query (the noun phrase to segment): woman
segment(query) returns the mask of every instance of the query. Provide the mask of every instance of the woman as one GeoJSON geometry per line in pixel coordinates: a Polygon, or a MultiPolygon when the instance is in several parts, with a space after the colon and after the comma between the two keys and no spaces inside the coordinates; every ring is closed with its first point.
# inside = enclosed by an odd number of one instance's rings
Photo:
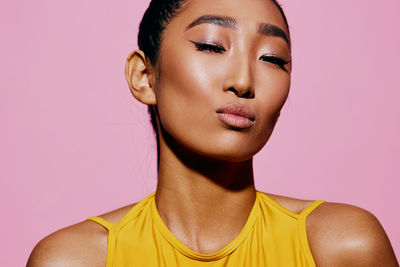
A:
{"type": "Polygon", "coordinates": [[[291,67],[291,47],[289,31],[285,16],[277,3],[270,0],[185,0],[153,0],[142,21],[139,34],[139,49],[127,57],[126,76],[134,97],[149,107],[158,142],[158,184],[156,192],[140,202],[85,221],[52,234],[39,242],[31,256],[27,266],[250,266],[399,266],[387,237],[377,218],[366,211],[349,205],[295,199],[257,192],[254,185],[252,158],[265,145],[271,134],[289,92],[291,67]]]}

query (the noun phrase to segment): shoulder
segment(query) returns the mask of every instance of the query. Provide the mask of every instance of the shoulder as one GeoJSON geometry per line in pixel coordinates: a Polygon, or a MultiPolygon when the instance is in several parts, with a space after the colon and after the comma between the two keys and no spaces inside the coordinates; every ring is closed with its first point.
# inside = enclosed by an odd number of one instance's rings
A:
{"type": "MultiPolygon", "coordinates": [[[[46,237],[37,244],[30,255],[27,265],[28,267],[45,266],[105,266],[106,262],[108,230],[102,226],[92,221],[84,221],[55,232],[46,237]]],[[[122,218],[135,204],[134,204],[98,216],[114,224],[118,223],[122,218]]]]}
{"type": "Polygon", "coordinates": [[[363,209],[350,205],[335,203],[324,203],[311,213],[307,219],[307,234],[311,250],[317,265],[320,266],[398,266],[394,253],[389,240],[383,228],[377,218],[371,213],[363,209]]]}
{"type": "Polygon", "coordinates": [[[28,261],[27,267],[46,266],[104,266],[106,261],[107,247],[107,230],[93,222],[89,221],[85,221],[75,225],[62,229],[46,237],[37,244],[33,250],[28,261]]]}
{"type": "MultiPolygon", "coordinates": [[[[382,266],[399,266],[397,262],[389,240],[383,228],[377,218],[371,213],[363,209],[351,205],[336,203],[323,203],[312,212],[307,218],[306,224],[307,236],[313,256],[316,262],[317,266],[382,266]]],[[[299,214],[310,205],[314,201],[292,198],[278,195],[263,193],[289,211],[299,214]]]]}

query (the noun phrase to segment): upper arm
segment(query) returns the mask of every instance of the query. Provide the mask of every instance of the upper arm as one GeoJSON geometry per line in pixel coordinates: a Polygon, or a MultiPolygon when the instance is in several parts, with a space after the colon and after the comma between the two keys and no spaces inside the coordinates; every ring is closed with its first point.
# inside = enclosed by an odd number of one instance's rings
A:
{"type": "Polygon", "coordinates": [[[50,235],[45,238],[38,243],[33,250],[29,258],[27,265],[29,267],[74,266],[105,266],[106,262],[107,246],[107,231],[102,227],[91,221],[87,221],[65,228],[50,235]]]}
{"type": "Polygon", "coordinates": [[[307,220],[307,233],[312,253],[316,262],[317,266],[388,266],[399,266],[388,238],[382,226],[375,216],[367,211],[350,205],[331,203],[324,203],[311,214],[307,220]]]}

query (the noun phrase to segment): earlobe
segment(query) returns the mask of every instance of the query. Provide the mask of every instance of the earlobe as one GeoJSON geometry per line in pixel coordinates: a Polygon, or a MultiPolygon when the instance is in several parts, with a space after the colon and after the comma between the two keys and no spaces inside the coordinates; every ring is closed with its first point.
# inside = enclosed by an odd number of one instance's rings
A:
{"type": "Polygon", "coordinates": [[[150,64],[148,64],[147,59],[143,51],[139,50],[135,50],[128,56],[126,64],[125,73],[132,95],[138,100],[144,104],[149,105],[156,105],[156,100],[155,96],[154,89],[151,82],[151,71],[150,64]]]}

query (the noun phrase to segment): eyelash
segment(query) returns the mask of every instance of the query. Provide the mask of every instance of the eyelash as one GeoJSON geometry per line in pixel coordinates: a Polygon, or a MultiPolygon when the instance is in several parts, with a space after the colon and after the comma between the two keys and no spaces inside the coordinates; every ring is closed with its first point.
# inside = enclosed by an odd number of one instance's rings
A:
{"type": "Polygon", "coordinates": [[[198,51],[205,51],[217,53],[222,53],[226,51],[222,46],[215,45],[213,44],[203,43],[193,42],[196,47],[198,51]]]}
{"type": "Polygon", "coordinates": [[[279,57],[273,56],[261,56],[260,58],[261,60],[266,59],[263,61],[266,61],[276,65],[283,69],[285,65],[289,64],[290,62],[291,61],[287,61],[279,57]]]}
{"type": "MultiPolygon", "coordinates": [[[[212,44],[205,43],[191,42],[197,47],[195,48],[199,51],[203,51],[212,52],[220,54],[221,53],[226,52],[225,48],[224,47],[212,44]]],[[[274,64],[283,69],[285,68],[283,67],[291,62],[287,61],[279,57],[275,56],[265,56],[265,55],[260,57],[260,61],[261,60],[274,64]]]]}

